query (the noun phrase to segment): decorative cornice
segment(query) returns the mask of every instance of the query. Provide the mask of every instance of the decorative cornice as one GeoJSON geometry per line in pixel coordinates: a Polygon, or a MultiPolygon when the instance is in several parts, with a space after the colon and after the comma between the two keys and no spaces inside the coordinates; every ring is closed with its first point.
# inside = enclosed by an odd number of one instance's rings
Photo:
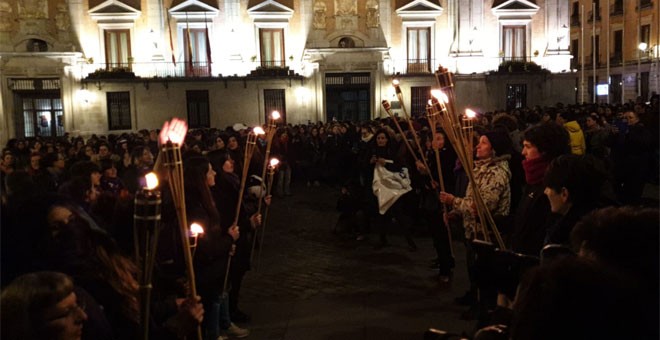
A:
{"type": "Polygon", "coordinates": [[[138,10],[118,0],[108,0],[89,10],[88,13],[92,19],[98,22],[103,21],[132,22],[133,22],[141,15],[141,11],[138,10]],[[112,9],[113,6],[116,9],[112,9]]]}
{"type": "Polygon", "coordinates": [[[411,20],[420,19],[433,19],[438,16],[442,15],[443,11],[442,7],[426,0],[416,0],[401,7],[396,10],[397,15],[398,15],[405,20],[407,19],[411,20]]]}
{"type": "Polygon", "coordinates": [[[206,22],[212,22],[213,17],[217,16],[219,12],[218,9],[203,2],[198,0],[187,0],[169,9],[169,12],[172,16],[179,21],[206,22]]]}
{"type": "Polygon", "coordinates": [[[294,13],[294,10],[273,0],[267,0],[248,9],[248,15],[255,21],[286,21],[290,20],[294,13]]]}
{"type": "Polygon", "coordinates": [[[523,0],[508,0],[497,6],[492,8],[493,14],[500,19],[530,18],[536,14],[540,8],[539,6],[529,1],[523,0]]]}

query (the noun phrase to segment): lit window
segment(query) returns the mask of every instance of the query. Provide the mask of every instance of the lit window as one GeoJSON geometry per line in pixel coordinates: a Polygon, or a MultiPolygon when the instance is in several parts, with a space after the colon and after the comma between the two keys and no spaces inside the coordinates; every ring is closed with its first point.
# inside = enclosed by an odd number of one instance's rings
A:
{"type": "Polygon", "coordinates": [[[207,38],[207,33],[205,28],[189,28],[189,34],[187,29],[184,29],[184,43],[186,67],[186,76],[210,76],[210,65],[208,60],[210,51],[207,46],[208,39],[207,38]]]}
{"type": "Polygon", "coordinates": [[[259,28],[260,36],[261,65],[264,67],[285,67],[284,48],[284,30],[280,28],[259,28]]]}
{"type": "Polygon", "coordinates": [[[430,27],[409,27],[407,30],[407,65],[408,73],[430,73],[430,27]]]}
{"type": "Polygon", "coordinates": [[[525,61],[526,57],[526,26],[504,26],[502,29],[503,35],[502,39],[504,56],[505,60],[525,61]]]}
{"type": "Polygon", "coordinates": [[[129,57],[131,57],[130,42],[130,31],[127,29],[123,29],[119,30],[105,30],[105,47],[107,68],[112,69],[123,68],[130,69],[129,57]]]}

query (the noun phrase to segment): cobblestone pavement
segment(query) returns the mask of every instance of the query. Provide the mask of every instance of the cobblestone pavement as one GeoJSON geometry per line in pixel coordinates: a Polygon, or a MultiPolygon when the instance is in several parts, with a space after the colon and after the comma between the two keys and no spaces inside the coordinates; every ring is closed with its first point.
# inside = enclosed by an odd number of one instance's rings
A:
{"type": "Polygon", "coordinates": [[[432,278],[435,272],[428,268],[429,262],[435,256],[430,238],[420,230],[415,237],[419,251],[409,252],[404,237],[395,234],[388,237],[392,246],[379,250],[373,250],[378,236],[373,232],[366,241],[356,241],[352,235],[331,233],[338,217],[335,207],[339,192],[338,188],[293,186],[294,195],[281,198],[275,197],[269,213],[261,255],[257,251],[252,270],[246,276],[241,294],[240,308],[252,316],[252,321],[244,326],[251,330],[250,339],[421,339],[425,330],[432,327],[456,333],[471,332],[474,323],[458,319],[463,308],[452,303],[453,298],[462,294],[467,286],[463,245],[454,241],[457,262],[452,286],[441,286],[432,278]]]}

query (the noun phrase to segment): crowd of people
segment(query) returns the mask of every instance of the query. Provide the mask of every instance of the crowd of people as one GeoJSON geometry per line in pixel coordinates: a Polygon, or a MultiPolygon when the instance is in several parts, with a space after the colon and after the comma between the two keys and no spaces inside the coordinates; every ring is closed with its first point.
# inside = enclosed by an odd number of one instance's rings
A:
{"type": "MultiPolygon", "coordinates": [[[[276,197],[293,196],[291,181],[339,191],[337,232],[351,232],[357,242],[364,242],[372,231],[379,236],[374,248],[388,247],[393,225],[405,238],[409,251],[416,252],[415,225],[427,226],[437,257],[431,261],[440,285],[450,284],[455,266],[452,235],[459,235],[466,249],[470,285],[456,303],[470,306],[463,317],[478,319],[479,328],[502,322],[512,339],[591,338],[590,334],[570,331],[566,323],[585,319],[584,327],[606,321],[616,335],[634,334],[633,338],[657,338],[658,302],[658,210],[648,206],[658,202],[642,197],[645,183],[658,183],[659,102],[656,95],[650,103],[629,103],[625,105],[562,105],[480,113],[475,126],[473,184],[445,133],[422,117],[411,119],[410,128],[389,118],[363,122],[335,122],[277,126],[270,155],[279,159],[273,190],[276,197]],[[512,279],[516,284],[503,287],[490,285],[483,262],[483,246],[473,241],[485,239],[478,212],[476,200],[482,200],[503,238],[509,253],[541,262],[512,279]],[[374,168],[395,172],[407,171],[412,189],[382,211],[374,192],[374,168]],[[609,306],[599,292],[625,302],[609,306]],[[418,137],[421,149],[406,148],[418,137]]],[[[72,136],[11,139],[3,150],[0,168],[2,191],[2,336],[11,339],[133,339],[140,331],[139,288],[133,229],[133,198],[148,172],[160,169],[160,148],[169,133],[164,129],[85,138],[72,136]]],[[[249,129],[241,123],[221,129],[215,128],[189,130],[182,145],[187,220],[206,226],[197,246],[194,261],[197,296],[190,296],[175,209],[164,208],[154,275],[149,331],[153,338],[177,338],[194,334],[200,324],[205,339],[238,338],[249,336],[249,330],[236,326],[251,320],[239,307],[241,284],[250,269],[253,235],[262,222],[258,206],[271,204],[261,177],[267,140],[259,135],[253,157],[244,160],[244,148],[249,129]],[[237,215],[243,169],[249,174],[248,187],[237,215]]],[[[173,198],[163,189],[163,207],[174,207],[173,198]]],[[[474,336],[488,334],[488,326],[474,336]]]]}

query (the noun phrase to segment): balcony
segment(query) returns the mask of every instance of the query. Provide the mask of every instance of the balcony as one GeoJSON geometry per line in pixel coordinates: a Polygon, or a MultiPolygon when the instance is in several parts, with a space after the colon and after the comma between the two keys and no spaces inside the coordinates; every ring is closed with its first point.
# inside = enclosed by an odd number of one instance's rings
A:
{"type": "MultiPolygon", "coordinates": [[[[595,17],[595,21],[600,21],[601,19],[600,13],[600,9],[598,7],[596,10],[595,17]]],[[[594,21],[594,11],[589,11],[589,15],[588,22],[590,22],[590,23],[594,21]]]]}
{"type": "Polygon", "coordinates": [[[208,77],[212,76],[211,71],[211,67],[210,63],[206,62],[186,62],[184,69],[186,77],[208,77]]]}
{"type": "MultiPolygon", "coordinates": [[[[653,6],[653,1],[649,0],[640,0],[639,6],[640,5],[642,10],[652,8],[653,6]]],[[[638,9],[637,5],[636,7],[636,11],[638,9]]]]}
{"type": "Polygon", "coordinates": [[[614,52],[610,57],[610,65],[621,65],[622,63],[622,53],[620,52],[614,52]]]}
{"type": "Polygon", "coordinates": [[[499,58],[501,63],[508,62],[520,62],[524,63],[531,62],[531,56],[504,56],[499,58]]]}
{"type": "Polygon", "coordinates": [[[623,15],[623,4],[624,3],[621,2],[617,3],[610,5],[610,16],[618,16],[623,15]]]}
{"type": "MultiPolygon", "coordinates": [[[[593,54],[589,55],[585,55],[585,68],[592,68],[594,67],[594,63],[593,54]]],[[[601,65],[600,56],[598,55],[596,55],[595,66],[597,68],[599,68],[601,65]]]]}
{"type": "Polygon", "coordinates": [[[172,78],[195,77],[211,77],[209,62],[188,62],[182,61],[177,63],[167,62],[144,62],[132,63],[125,65],[107,63],[87,64],[84,66],[82,74],[83,78],[100,79],[120,79],[140,77],[145,78],[172,78]]]}
{"type": "Polygon", "coordinates": [[[579,15],[575,14],[570,17],[570,24],[573,28],[574,26],[579,27],[580,25],[580,19],[579,15]]]}
{"type": "Polygon", "coordinates": [[[261,60],[260,65],[263,68],[282,68],[286,67],[286,64],[285,60],[261,60]]]}
{"type": "Polygon", "coordinates": [[[432,72],[431,67],[432,67],[430,59],[407,59],[406,68],[406,74],[428,74],[432,72]]]}

